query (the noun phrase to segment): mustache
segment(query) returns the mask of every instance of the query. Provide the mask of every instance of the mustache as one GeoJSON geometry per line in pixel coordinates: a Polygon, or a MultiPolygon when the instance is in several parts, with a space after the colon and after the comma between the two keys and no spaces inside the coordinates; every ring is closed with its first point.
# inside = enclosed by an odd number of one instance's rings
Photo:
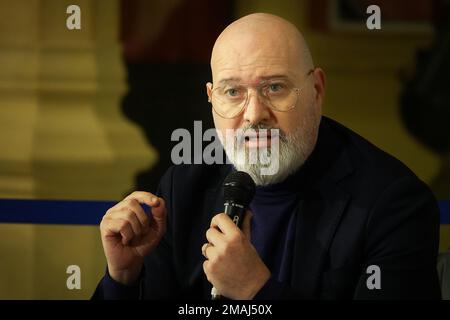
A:
{"type": "Polygon", "coordinates": [[[257,132],[255,133],[259,133],[259,130],[267,130],[267,135],[270,135],[270,130],[275,129],[273,130],[278,130],[278,136],[280,140],[280,141],[285,142],[287,141],[287,136],[285,132],[281,129],[273,126],[263,124],[259,124],[255,125],[249,124],[250,125],[246,125],[239,129],[243,131],[244,136],[250,130],[257,132]]]}

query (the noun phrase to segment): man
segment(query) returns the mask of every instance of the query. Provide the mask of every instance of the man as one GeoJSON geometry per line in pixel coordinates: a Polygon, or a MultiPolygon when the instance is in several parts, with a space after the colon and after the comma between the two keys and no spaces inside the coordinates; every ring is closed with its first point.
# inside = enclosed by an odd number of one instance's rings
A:
{"type": "Polygon", "coordinates": [[[184,165],[172,167],[161,180],[157,196],[147,192],[135,192],[105,213],[100,228],[108,268],[93,297],[98,298],[209,298],[212,286],[224,297],[231,299],[340,299],[440,298],[436,267],[439,219],[436,202],[428,188],[406,167],[359,136],[330,119],[320,116],[325,89],[324,71],[314,67],[308,47],[298,30],[284,19],[268,14],[252,14],[236,21],[226,28],[214,44],[211,60],[213,83],[207,83],[207,94],[212,104],[215,126],[224,141],[227,129],[256,130],[256,138],[245,142],[245,150],[279,145],[278,171],[270,175],[261,175],[262,163],[239,162],[230,148],[225,145],[225,150],[233,165],[184,165]],[[248,172],[258,186],[240,231],[223,211],[222,183],[229,172],[236,169],[248,172]],[[278,134],[259,140],[260,129],[279,129],[278,134]],[[140,204],[151,206],[151,216],[145,213],[140,204]]]}

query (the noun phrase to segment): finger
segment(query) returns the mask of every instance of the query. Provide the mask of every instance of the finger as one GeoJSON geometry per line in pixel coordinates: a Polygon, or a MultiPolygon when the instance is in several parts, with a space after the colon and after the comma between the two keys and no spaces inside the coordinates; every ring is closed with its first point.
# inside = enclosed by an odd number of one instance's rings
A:
{"type": "Polygon", "coordinates": [[[207,259],[208,259],[207,255],[206,250],[209,244],[210,243],[207,243],[203,244],[203,245],[201,249],[202,255],[207,259]]]}
{"type": "Polygon", "coordinates": [[[120,233],[122,244],[125,245],[131,241],[134,237],[134,233],[131,226],[127,221],[119,219],[112,219],[109,218],[102,220],[102,224],[105,231],[105,236],[107,237],[112,236],[116,236],[120,233]]]}
{"type": "Polygon", "coordinates": [[[149,226],[149,218],[142,207],[137,200],[133,199],[129,199],[128,202],[128,207],[132,209],[139,221],[142,227],[142,230],[146,230],[149,226]]]}
{"type": "Polygon", "coordinates": [[[117,211],[122,211],[129,210],[133,211],[136,215],[141,225],[143,230],[147,229],[149,225],[150,220],[148,216],[145,212],[139,201],[133,198],[128,198],[130,199],[125,199],[118,204],[114,207],[109,210],[110,215],[117,211]]]}
{"type": "Polygon", "coordinates": [[[205,274],[208,281],[209,282],[214,286],[215,286],[214,281],[215,283],[214,275],[214,271],[213,273],[211,261],[207,259],[203,263],[203,270],[205,274]]]}
{"type": "Polygon", "coordinates": [[[210,279],[209,274],[210,276],[209,264],[210,264],[209,260],[205,260],[203,263],[203,270],[206,276],[207,276],[207,280],[210,282],[211,282],[210,279]]]}
{"type": "Polygon", "coordinates": [[[166,229],[166,218],[167,212],[164,199],[162,198],[158,198],[158,201],[159,205],[151,208],[152,215],[153,219],[153,226],[157,231],[158,232],[164,233],[166,229]]]}
{"type": "Polygon", "coordinates": [[[249,239],[251,239],[251,220],[253,215],[251,211],[250,210],[246,210],[246,214],[245,214],[242,226],[242,230],[245,236],[249,239]]]}
{"type": "Polygon", "coordinates": [[[237,232],[239,232],[238,228],[233,222],[228,215],[224,213],[220,213],[220,214],[215,215],[211,221],[211,222],[210,226],[214,228],[218,227],[220,231],[227,236],[231,236],[237,232]]]}
{"type": "Polygon", "coordinates": [[[164,199],[157,196],[149,192],[139,191],[135,191],[123,200],[136,199],[139,203],[144,204],[144,203],[151,207],[152,216],[153,218],[151,222],[153,227],[158,233],[163,234],[166,229],[166,208],[164,199]]]}
{"type": "Polygon", "coordinates": [[[165,217],[166,208],[165,201],[163,198],[157,197],[155,203],[158,205],[153,205],[152,208],[152,213],[155,219],[161,218],[165,217]]]}
{"type": "Polygon", "coordinates": [[[144,204],[144,203],[151,207],[158,207],[161,203],[160,198],[153,194],[149,192],[139,191],[135,191],[126,197],[124,200],[134,199],[138,201],[139,203],[144,204]]]}
{"type": "Polygon", "coordinates": [[[127,224],[124,224],[120,231],[120,234],[122,238],[122,244],[125,245],[129,244],[135,237],[135,235],[133,232],[132,227],[129,223],[125,223],[127,224]]]}
{"type": "Polygon", "coordinates": [[[135,213],[129,208],[125,208],[121,210],[113,212],[110,214],[110,218],[116,220],[123,220],[129,223],[130,224],[135,235],[141,235],[142,231],[142,227],[135,213]]]}
{"type": "Polygon", "coordinates": [[[123,201],[121,201],[117,203],[112,207],[110,208],[106,211],[105,216],[107,216],[111,213],[115,211],[117,211],[123,208],[124,206],[124,205],[123,201]]]}
{"type": "Polygon", "coordinates": [[[202,254],[206,259],[210,260],[215,258],[217,254],[216,247],[214,246],[210,243],[205,243],[202,247],[202,254]]]}
{"type": "Polygon", "coordinates": [[[225,242],[225,237],[218,229],[214,228],[209,228],[206,232],[206,237],[208,241],[208,242],[217,247],[218,246],[219,246],[225,242]]]}

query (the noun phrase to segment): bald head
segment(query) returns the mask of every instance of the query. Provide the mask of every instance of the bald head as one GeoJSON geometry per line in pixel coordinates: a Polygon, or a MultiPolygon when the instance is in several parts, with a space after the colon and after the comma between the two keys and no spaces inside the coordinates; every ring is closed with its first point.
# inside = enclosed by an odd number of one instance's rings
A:
{"type": "Polygon", "coordinates": [[[237,20],[228,26],[220,35],[216,41],[212,52],[211,61],[211,67],[213,75],[213,82],[218,80],[217,77],[227,73],[227,71],[232,69],[241,70],[251,67],[257,67],[271,66],[277,68],[284,64],[289,71],[295,77],[303,74],[313,67],[313,63],[311,55],[307,45],[302,35],[294,25],[287,21],[277,16],[264,13],[254,13],[246,16],[237,20]]]}
{"type": "MultiPolygon", "coordinates": [[[[315,68],[307,45],[303,37],[294,25],[279,17],[268,14],[259,13],[246,16],[234,22],[225,29],[218,38],[214,46],[211,59],[213,83],[206,83],[207,94],[213,107],[212,112],[216,129],[224,135],[228,129],[278,129],[279,137],[271,136],[266,144],[275,156],[273,163],[279,161],[279,171],[269,176],[261,173],[260,169],[267,165],[267,161],[252,165],[247,162],[241,163],[233,157],[235,149],[225,144],[226,155],[237,169],[249,173],[258,185],[263,185],[280,182],[299,168],[310,155],[316,143],[321,115],[321,107],[325,85],[325,77],[321,68],[315,68]],[[272,138],[276,147],[278,141],[281,149],[272,148],[272,138]],[[290,110],[279,110],[282,103],[290,110]]],[[[259,135],[257,146],[247,143],[244,149],[248,150],[260,147],[259,135]]],[[[261,146],[264,149],[264,141],[261,146]]]]}

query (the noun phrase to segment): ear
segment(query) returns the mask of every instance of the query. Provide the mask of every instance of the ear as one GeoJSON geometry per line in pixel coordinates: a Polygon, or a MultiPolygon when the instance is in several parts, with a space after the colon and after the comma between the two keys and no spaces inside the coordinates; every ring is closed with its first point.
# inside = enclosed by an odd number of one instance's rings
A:
{"type": "Polygon", "coordinates": [[[322,105],[325,95],[325,85],[326,79],[324,71],[320,68],[315,68],[313,73],[314,81],[315,96],[314,99],[316,103],[320,106],[322,105]]]}
{"type": "Polygon", "coordinates": [[[212,86],[213,86],[211,82],[208,82],[206,85],[207,94],[208,98],[208,101],[211,102],[212,86]]]}

